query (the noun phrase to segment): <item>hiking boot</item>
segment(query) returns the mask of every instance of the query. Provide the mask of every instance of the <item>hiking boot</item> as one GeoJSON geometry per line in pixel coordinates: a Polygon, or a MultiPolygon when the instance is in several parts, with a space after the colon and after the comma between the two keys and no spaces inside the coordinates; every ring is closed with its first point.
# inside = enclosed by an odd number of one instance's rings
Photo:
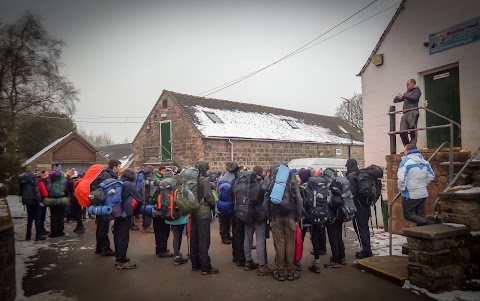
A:
{"type": "Polygon", "coordinates": [[[108,248],[110,249],[103,250],[100,254],[100,256],[106,257],[109,256],[115,256],[115,252],[112,249],[108,248]]]}
{"type": "Polygon", "coordinates": [[[202,271],[201,274],[204,275],[217,274],[219,273],[219,269],[217,268],[213,268],[213,267],[208,271],[202,271]]]}
{"type": "Polygon", "coordinates": [[[168,249],[164,252],[157,253],[157,256],[163,258],[168,258],[173,257],[173,255],[170,251],[170,249],[169,251],[168,249]]]}
{"type": "Polygon", "coordinates": [[[222,240],[222,244],[231,244],[232,242],[233,241],[227,238],[223,239],[222,240]]]}
{"type": "Polygon", "coordinates": [[[346,265],[347,263],[345,256],[344,258],[342,258],[339,260],[339,264],[342,265],[346,265]]]}
{"type": "Polygon", "coordinates": [[[41,241],[46,240],[46,237],[42,236],[38,236],[38,238],[37,236],[35,240],[37,241],[41,241]]]}
{"type": "Polygon", "coordinates": [[[340,268],[340,264],[336,262],[330,261],[329,263],[325,264],[324,263],[324,268],[340,268]]]}
{"type": "Polygon", "coordinates": [[[263,265],[258,267],[257,274],[259,276],[268,276],[273,274],[273,270],[271,269],[266,265],[263,265]]]}
{"type": "Polygon", "coordinates": [[[136,264],[131,262],[129,259],[128,261],[124,262],[117,262],[116,266],[118,270],[119,269],[132,269],[136,268],[136,264]]]}
{"type": "Polygon", "coordinates": [[[366,258],[371,257],[373,256],[372,252],[368,252],[360,251],[355,253],[355,257],[358,259],[362,259],[366,258]]]}
{"type": "Polygon", "coordinates": [[[191,270],[193,271],[197,271],[201,269],[200,267],[193,267],[193,265],[191,270]]]}
{"type": "Polygon", "coordinates": [[[321,273],[321,270],[319,265],[312,264],[312,265],[308,267],[308,270],[316,273],[321,273]]]}
{"type": "Polygon", "coordinates": [[[247,271],[255,269],[257,269],[259,265],[252,260],[247,260],[245,263],[245,265],[244,270],[247,271]]]}
{"type": "Polygon", "coordinates": [[[173,259],[175,267],[179,265],[188,263],[188,258],[183,258],[183,256],[181,255],[177,256],[176,255],[173,259]]]}
{"type": "Polygon", "coordinates": [[[284,273],[283,272],[273,271],[273,278],[279,281],[285,281],[286,278],[284,273]]]}
{"type": "Polygon", "coordinates": [[[300,262],[295,262],[296,269],[295,270],[299,272],[303,271],[302,270],[300,262]]]}
{"type": "Polygon", "coordinates": [[[80,227],[75,228],[73,232],[76,233],[85,233],[85,227],[82,226],[80,227]]]}
{"type": "Polygon", "coordinates": [[[44,236],[49,234],[50,232],[51,231],[43,230],[42,235],[44,235],[44,236]]]}
{"type": "Polygon", "coordinates": [[[244,267],[245,265],[245,261],[240,261],[236,260],[235,262],[238,267],[244,267]]]}
{"type": "Polygon", "coordinates": [[[134,224],[130,226],[130,230],[133,231],[138,231],[139,229],[140,228],[136,225],[134,224]]]}
{"type": "Polygon", "coordinates": [[[293,273],[287,275],[287,279],[288,281],[292,281],[298,279],[300,277],[300,273],[299,272],[295,270],[293,273]]]}

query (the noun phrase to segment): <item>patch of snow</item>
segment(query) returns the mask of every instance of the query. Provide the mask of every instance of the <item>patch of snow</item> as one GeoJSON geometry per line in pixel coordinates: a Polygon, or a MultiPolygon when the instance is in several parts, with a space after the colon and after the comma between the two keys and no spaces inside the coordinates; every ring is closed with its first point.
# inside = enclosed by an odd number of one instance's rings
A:
{"type": "Polygon", "coordinates": [[[467,226],[463,224],[449,223],[444,223],[442,224],[447,225],[455,227],[460,227],[458,228],[462,227],[466,227],[467,226]]]}
{"type": "Polygon", "coordinates": [[[411,290],[416,294],[420,293],[424,294],[433,299],[441,301],[476,301],[480,300],[480,292],[472,291],[463,291],[457,290],[435,294],[423,288],[418,287],[412,284],[407,280],[406,280],[402,288],[411,290]]]}
{"type": "Polygon", "coordinates": [[[80,250],[90,250],[96,248],[93,246],[89,247],[85,246],[80,247],[80,250]]]}
{"type": "Polygon", "coordinates": [[[466,189],[474,187],[470,184],[467,185],[464,185],[454,186],[449,189],[466,189]]]}
{"type": "Polygon", "coordinates": [[[69,247],[64,247],[59,250],[63,252],[70,250],[69,249],[69,247]]]}
{"type": "MultiPolygon", "coordinates": [[[[196,116],[199,122],[196,126],[205,137],[231,137],[251,139],[262,139],[286,141],[307,142],[314,142],[340,144],[351,144],[350,137],[342,137],[332,132],[329,128],[325,128],[318,125],[307,124],[302,120],[288,116],[276,115],[271,113],[224,110],[205,107],[198,105],[194,107],[196,116]],[[204,112],[214,112],[223,122],[214,123],[204,112]],[[294,130],[285,120],[293,121],[299,128],[294,130]]],[[[357,141],[352,142],[356,145],[363,145],[363,142],[357,141]]]]}
{"type": "Polygon", "coordinates": [[[454,192],[456,193],[470,194],[475,193],[480,193],[480,187],[475,187],[468,189],[464,190],[460,190],[454,192]]]}
{"type": "Polygon", "coordinates": [[[76,298],[68,297],[64,295],[63,291],[46,291],[48,292],[44,292],[28,297],[23,297],[19,298],[17,297],[16,301],[69,301],[77,301],[78,299],[76,298]]]}
{"type": "MultiPolygon", "coordinates": [[[[389,252],[389,232],[386,232],[384,229],[380,228],[379,229],[373,228],[373,232],[371,228],[369,230],[371,235],[370,237],[372,253],[376,256],[386,256],[390,255],[389,252]]],[[[394,234],[392,234],[392,255],[405,256],[402,252],[402,245],[407,244],[407,239],[405,236],[394,234]]],[[[355,228],[351,227],[346,227],[348,231],[353,232],[355,228]]],[[[357,240],[354,244],[359,244],[357,240]]]]}
{"type": "Polygon", "coordinates": [[[472,236],[475,236],[480,235],[480,231],[474,231],[470,232],[472,236]]]}

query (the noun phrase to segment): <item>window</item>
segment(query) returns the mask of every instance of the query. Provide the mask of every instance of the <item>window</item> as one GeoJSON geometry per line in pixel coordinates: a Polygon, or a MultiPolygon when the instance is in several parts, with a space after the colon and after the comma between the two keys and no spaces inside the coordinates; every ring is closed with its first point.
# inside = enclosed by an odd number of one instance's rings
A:
{"type": "Polygon", "coordinates": [[[162,108],[167,108],[168,104],[168,103],[167,99],[163,99],[162,104],[162,108]]]}
{"type": "Polygon", "coordinates": [[[299,127],[294,121],[290,120],[284,120],[294,129],[299,129],[299,127]]]}
{"type": "Polygon", "coordinates": [[[213,112],[209,112],[205,111],[203,112],[215,123],[223,123],[221,119],[213,112]]]}

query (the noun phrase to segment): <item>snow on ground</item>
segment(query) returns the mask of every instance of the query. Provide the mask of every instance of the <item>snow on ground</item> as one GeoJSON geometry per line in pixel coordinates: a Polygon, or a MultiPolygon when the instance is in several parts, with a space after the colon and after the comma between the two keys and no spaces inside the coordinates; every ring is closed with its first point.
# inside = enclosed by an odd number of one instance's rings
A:
{"type": "MultiPolygon", "coordinates": [[[[37,242],[33,240],[29,241],[25,240],[27,218],[27,214],[17,196],[8,196],[7,199],[14,224],[15,238],[15,248],[16,256],[15,260],[16,286],[16,301],[37,301],[73,301],[76,299],[64,296],[62,291],[49,291],[28,297],[26,297],[23,288],[23,279],[26,275],[28,270],[38,258],[37,255],[39,250],[44,249],[63,250],[62,255],[65,256],[68,250],[65,246],[70,244],[73,241],[78,241],[78,239],[68,239],[56,241],[51,241],[47,240],[37,242]]],[[[42,268],[39,272],[32,268],[29,274],[35,279],[45,276],[49,273],[53,272],[57,266],[56,264],[51,264],[47,267],[42,268]]],[[[33,226],[32,232],[35,233],[35,226],[33,226]]],[[[47,218],[48,221],[48,213],[47,218]]]]}
{"type": "Polygon", "coordinates": [[[454,192],[456,193],[470,194],[475,193],[480,193],[480,187],[475,187],[468,189],[464,190],[460,190],[454,192]]]}
{"type": "Polygon", "coordinates": [[[411,290],[417,294],[421,293],[426,295],[431,298],[441,301],[476,301],[480,300],[480,292],[470,291],[464,291],[456,290],[448,292],[438,293],[439,294],[432,293],[427,290],[423,288],[418,287],[412,284],[407,280],[404,284],[402,288],[411,290]]]}
{"type": "MultiPolygon", "coordinates": [[[[378,228],[370,228],[371,236],[370,238],[371,242],[371,247],[372,251],[375,256],[389,256],[389,232],[386,232],[383,228],[376,229],[378,228]]],[[[407,239],[405,236],[394,234],[392,234],[392,255],[406,256],[402,254],[402,245],[407,243],[407,239]]],[[[353,227],[347,227],[347,230],[355,232],[353,227]]]]}

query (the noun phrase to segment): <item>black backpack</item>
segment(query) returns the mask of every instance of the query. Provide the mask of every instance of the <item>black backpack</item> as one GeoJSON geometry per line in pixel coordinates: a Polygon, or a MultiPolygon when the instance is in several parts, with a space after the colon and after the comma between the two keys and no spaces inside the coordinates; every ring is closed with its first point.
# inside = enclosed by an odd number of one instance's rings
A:
{"type": "MultiPolygon", "coordinates": [[[[286,216],[292,212],[296,211],[296,206],[293,193],[294,188],[292,184],[296,181],[291,173],[290,173],[285,184],[285,190],[281,201],[279,204],[275,204],[271,203],[272,208],[275,213],[281,216],[286,216]]],[[[267,192],[270,195],[274,186],[276,183],[276,178],[280,165],[278,164],[270,167],[270,180],[267,192]]]]}
{"type": "Polygon", "coordinates": [[[235,214],[238,219],[246,224],[250,224],[256,221],[257,210],[256,206],[261,202],[259,202],[260,192],[260,185],[257,181],[257,177],[256,172],[250,171],[239,172],[239,176],[235,183],[234,188],[234,210],[235,214]]]}
{"type": "Polygon", "coordinates": [[[21,196],[23,205],[32,205],[41,201],[40,193],[39,192],[37,180],[34,174],[27,172],[21,174],[17,177],[19,184],[19,195],[21,196]]]}
{"type": "Polygon", "coordinates": [[[329,218],[329,213],[328,200],[330,193],[328,188],[329,182],[326,178],[322,177],[310,177],[304,187],[304,203],[305,216],[308,223],[315,224],[323,225],[327,222],[329,218]]]}
{"type": "Polygon", "coordinates": [[[353,196],[350,190],[350,182],[347,178],[341,177],[336,177],[330,184],[330,189],[331,195],[330,202],[331,206],[336,210],[335,219],[334,217],[333,221],[346,222],[353,220],[356,212],[356,208],[353,200],[353,196]]]}
{"type": "Polygon", "coordinates": [[[358,173],[358,199],[364,204],[370,206],[376,203],[376,201],[380,198],[381,194],[382,185],[381,180],[383,176],[383,169],[376,165],[371,165],[363,169],[360,169],[358,173]]]}

